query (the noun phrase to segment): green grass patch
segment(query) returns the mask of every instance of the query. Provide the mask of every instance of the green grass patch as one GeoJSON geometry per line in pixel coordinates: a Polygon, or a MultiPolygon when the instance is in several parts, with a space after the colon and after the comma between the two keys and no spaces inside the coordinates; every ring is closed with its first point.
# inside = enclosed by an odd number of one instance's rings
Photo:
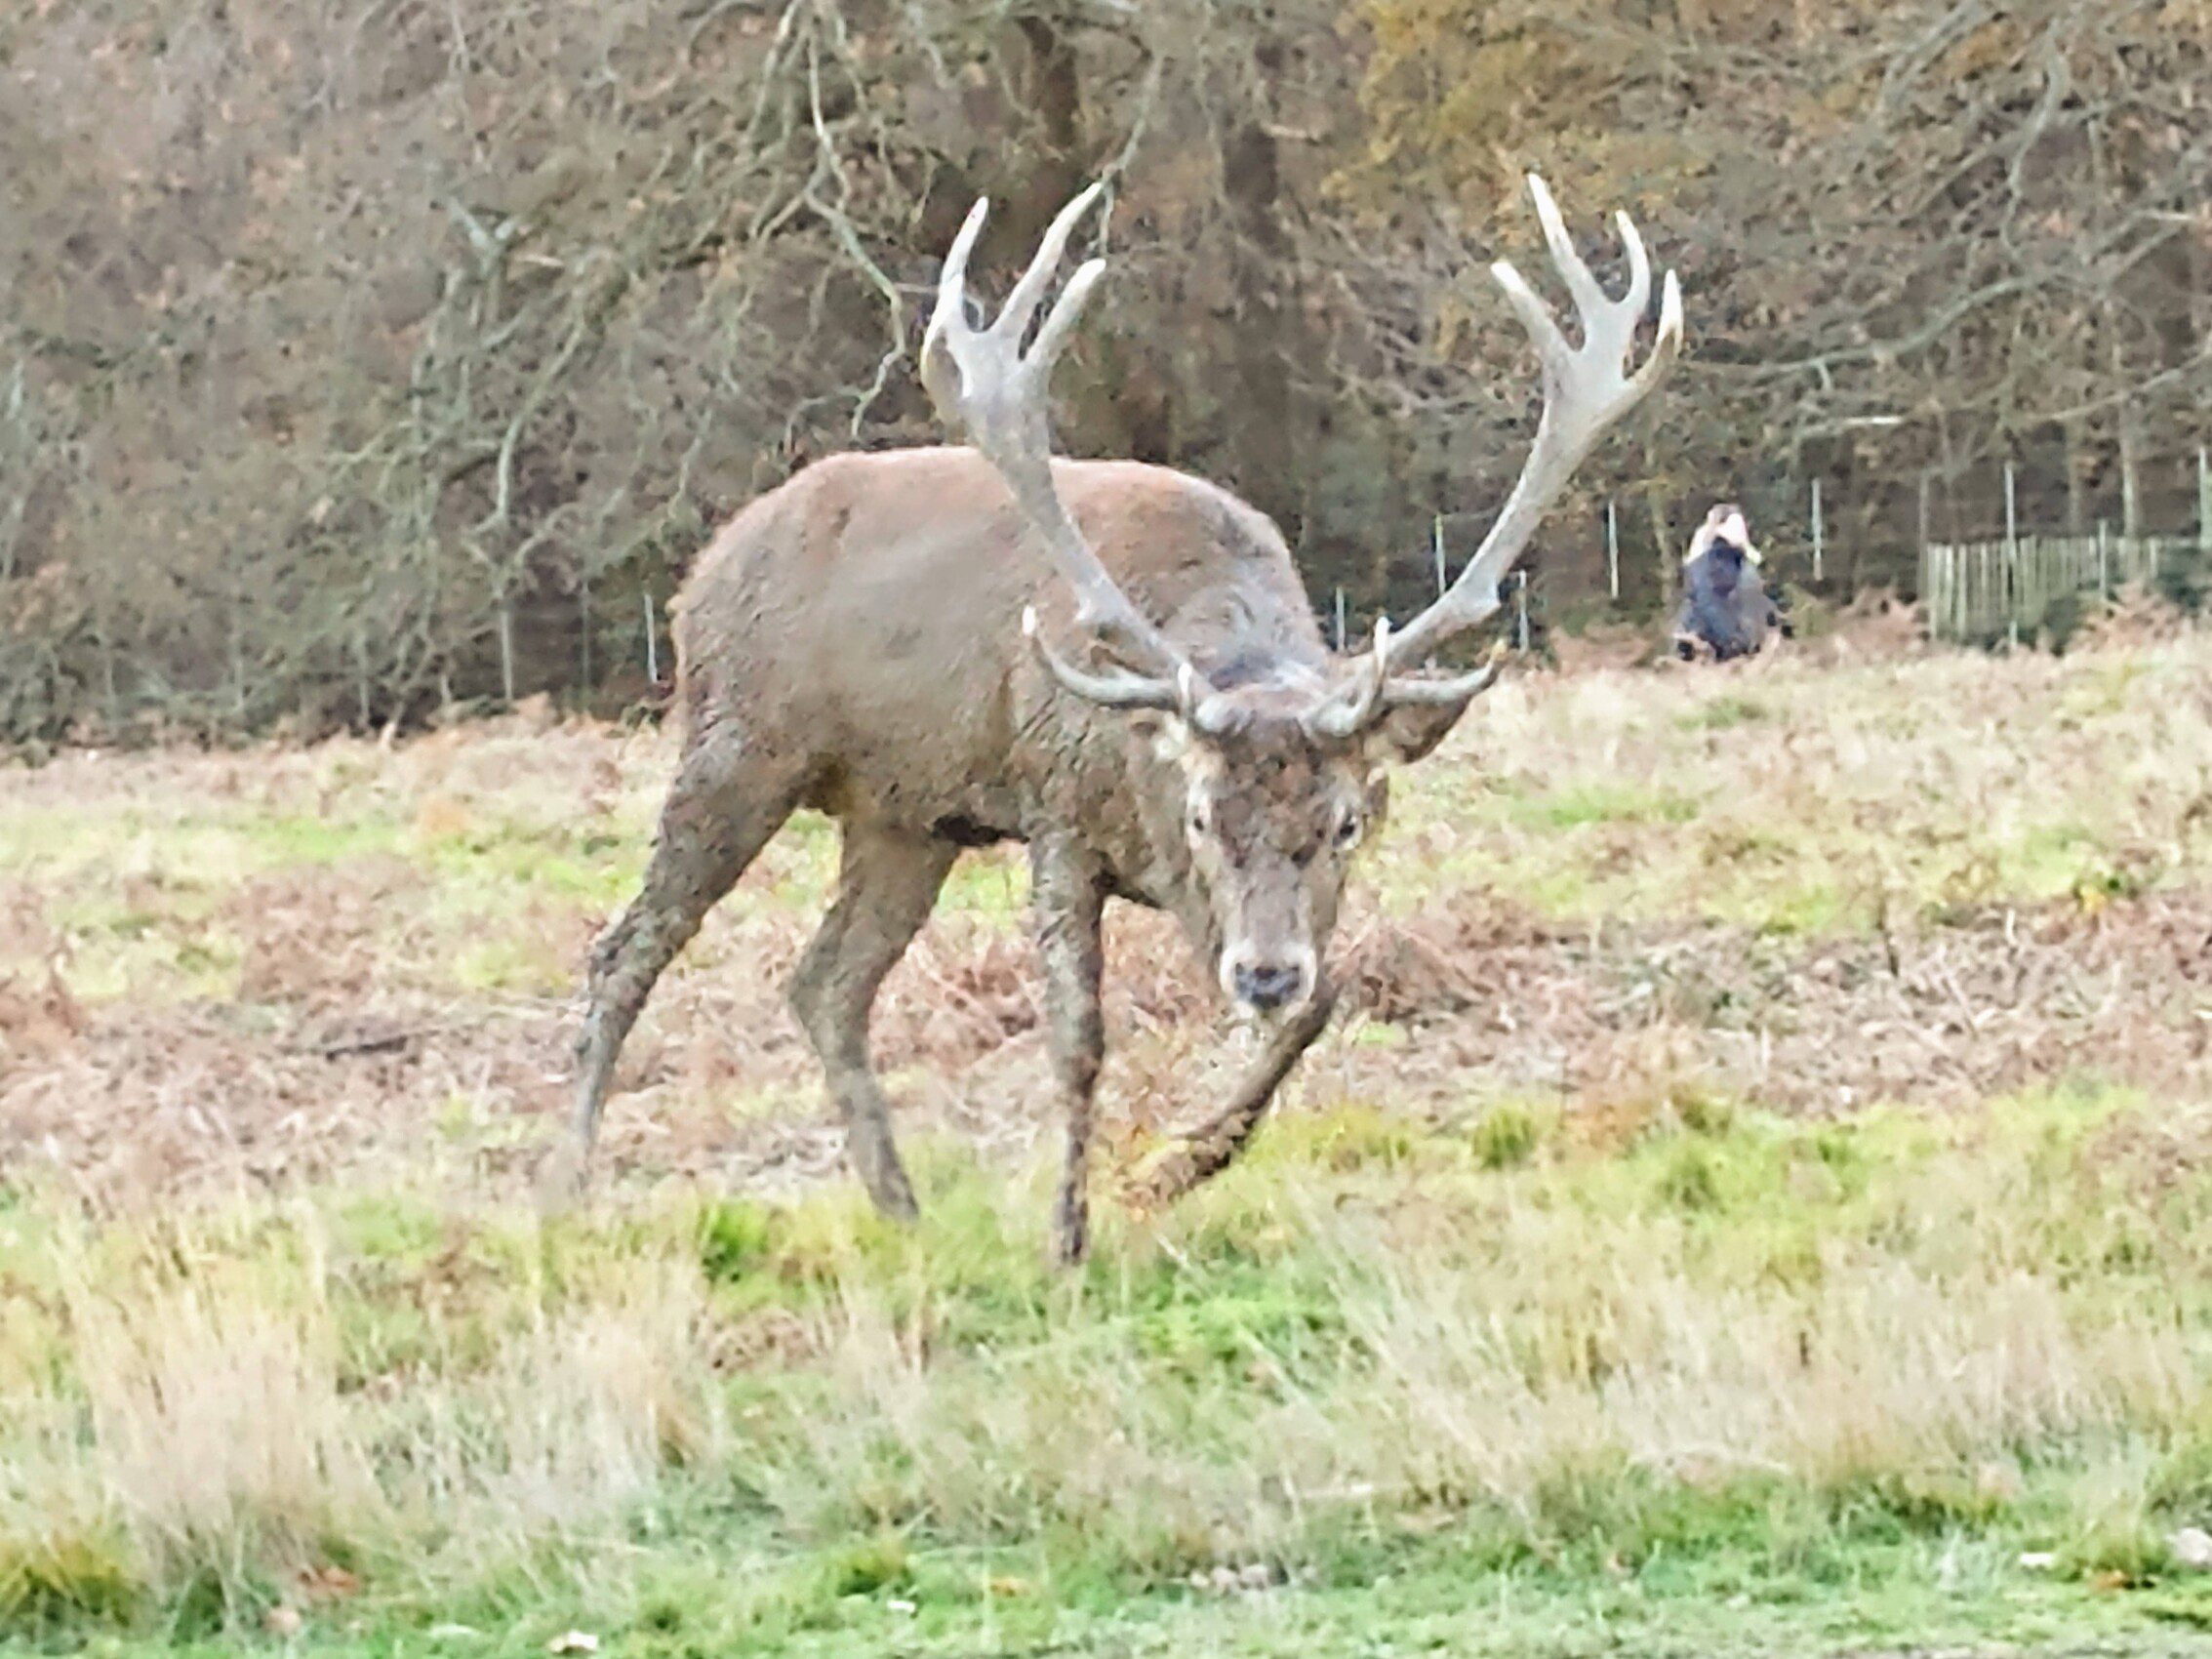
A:
{"type": "Polygon", "coordinates": [[[2166,1540],[2211,1501],[2212,1178],[2172,1160],[2174,1136],[2212,1135],[2200,1113],[2080,1087],[1943,1119],[1896,1112],[1812,1126],[1686,1091],[1655,1104],[1626,1142],[1536,1107],[1496,1105],[1468,1123],[1411,1121],[1363,1106],[1282,1118],[1237,1170],[1154,1223],[1103,1213],[1097,1259],[1073,1275],[1045,1265],[1042,1182],[1005,1184],[939,1146],[914,1159],[929,1210],[919,1229],[890,1227],[843,1188],[796,1203],[667,1201],[556,1222],[392,1193],[201,1219],[84,1226],[38,1198],[6,1216],[0,1269],[43,1315],[11,1330],[12,1351],[45,1357],[0,1370],[0,1447],[21,1476],[0,1509],[0,1614],[25,1639],[128,1647],[165,1633],[249,1639],[270,1619],[327,1652],[412,1650],[458,1622],[503,1651],[587,1626],[637,1651],[830,1651],[837,1640],[960,1652],[991,1631],[1082,1653],[1220,1635],[1254,1597],[1336,1642],[1359,1614],[1393,1634],[1469,1639],[1475,1605],[1518,1604],[1527,1637],[1573,1605],[1629,1597],[1655,1623],[1738,1603],[1784,1652],[1939,1627],[2024,1631],[2007,1610],[2033,1603],[2060,1629],[2187,1631],[2195,1604],[2166,1540]]]}

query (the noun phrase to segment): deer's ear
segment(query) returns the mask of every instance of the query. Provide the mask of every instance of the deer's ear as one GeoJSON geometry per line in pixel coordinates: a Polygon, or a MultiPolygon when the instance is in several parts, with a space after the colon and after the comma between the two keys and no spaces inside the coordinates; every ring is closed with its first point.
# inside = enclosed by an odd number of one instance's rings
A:
{"type": "Polygon", "coordinates": [[[1468,701],[1439,707],[1413,705],[1390,708],[1367,733],[1364,740],[1368,761],[1374,765],[1405,764],[1425,758],[1442,742],[1472,702],[1471,696],[1468,701]]]}

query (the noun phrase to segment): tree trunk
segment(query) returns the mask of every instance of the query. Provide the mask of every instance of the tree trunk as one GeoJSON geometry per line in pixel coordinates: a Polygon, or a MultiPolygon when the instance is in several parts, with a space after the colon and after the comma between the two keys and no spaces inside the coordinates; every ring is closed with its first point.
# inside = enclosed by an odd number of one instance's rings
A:
{"type": "Polygon", "coordinates": [[[2108,303],[2104,320],[2112,388],[2119,400],[2114,414],[2121,501],[2121,529],[2130,538],[2141,534],[2140,491],[2142,456],[2142,411],[2130,385],[2132,378],[2123,344],[2116,307],[2108,303]]]}
{"type": "Polygon", "coordinates": [[[1655,546],[1662,608],[1670,611],[1677,595],[1680,571],[1674,548],[1667,500],[1663,492],[1656,488],[1646,490],[1646,503],[1655,546]]]}
{"type": "Polygon", "coordinates": [[[1031,246],[1055,214],[1086,182],[1080,164],[1081,83],[1076,56],[1064,27],[1053,20],[1033,16],[1021,19],[1018,24],[1027,53],[1027,98],[1042,133],[1043,146],[1028,165],[1022,239],[1031,246]]]}
{"type": "Polygon", "coordinates": [[[2087,484],[2091,459],[2084,423],[2078,419],[2066,421],[2064,427],[2067,529],[2070,535],[2079,536],[2087,533],[2090,519],[2087,484]]]}
{"type": "MultiPolygon", "coordinates": [[[[1223,179],[1235,244],[1232,258],[1241,308],[1236,324],[1235,369],[1239,403],[1231,428],[1231,452],[1237,486],[1259,506],[1279,518],[1297,509],[1302,494],[1297,483],[1297,433],[1292,405],[1289,331],[1297,314],[1293,285],[1295,265],[1282,225],[1278,148],[1263,106],[1244,108],[1224,142],[1223,179]]],[[[1255,58],[1264,77],[1271,79],[1279,67],[1280,46],[1265,40],[1255,46],[1255,58]]]]}
{"type": "Polygon", "coordinates": [[[2141,506],[2142,425],[2140,410],[2130,401],[2122,404],[2119,411],[2118,433],[2121,496],[2121,533],[2132,538],[2143,534],[2141,506]]]}

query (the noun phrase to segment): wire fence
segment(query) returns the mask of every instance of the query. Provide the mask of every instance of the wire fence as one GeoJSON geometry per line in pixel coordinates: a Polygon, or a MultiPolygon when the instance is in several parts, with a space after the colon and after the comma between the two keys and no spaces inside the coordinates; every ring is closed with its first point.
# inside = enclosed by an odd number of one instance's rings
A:
{"type": "MultiPolygon", "coordinates": [[[[1662,483],[1627,480],[1564,505],[1545,527],[1517,582],[1508,587],[1506,627],[1516,643],[1596,621],[1647,623],[1665,613],[1676,591],[1681,554],[1712,503],[1733,500],[1746,509],[1769,583],[1841,604],[1872,588],[1921,603],[1931,636],[1973,646],[2065,635],[2087,608],[2136,585],[2195,612],[2212,592],[2212,453],[2172,439],[2123,474],[2115,466],[2086,475],[2050,454],[1898,474],[1841,468],[1831,474],[1754,470],[1696,497],[1662,483]]],[[[1324,621],[1356,641],[1384,608],[1402,618],[1428,601],[1447,566],[1455,572],[1489,525],[1486,513],[1438,514],[1433,544],[1391,560],[1384,591],[1315,592],[1335,612],[1324,621]]]]}

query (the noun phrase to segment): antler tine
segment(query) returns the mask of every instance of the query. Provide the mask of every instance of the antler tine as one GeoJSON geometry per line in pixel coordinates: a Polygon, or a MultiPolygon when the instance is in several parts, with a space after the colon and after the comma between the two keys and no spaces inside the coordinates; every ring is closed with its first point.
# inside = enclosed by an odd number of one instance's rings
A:
{"type": "MultiPolygon", "coordinates": [[[[1048,227],[1031,262],[1006,301],[998,326],[1010,329],[1018,340],[1026,333],[1030,319],[1056,272],[1076,224],[1104,191],[1104,181],[1096,181],[1066,204],[1048,227]]],[[[1079,311],[1090,283],[1105,268],[1103,260],[1086,261],[1055,308],[1055,313],[1079,311]]],[[[1040,349],[1032,353],[1031,361],[1038,370],[1049,370],[1052,359],[1040,349]]]]}
{"type": "Polygon", "coordinates": [[[1354,736],[1368,725],[1381,710],[1387,686],[1392,644],[1388,618],[1378,618],[1372,647],[1353,678],[1304,718],[1307,731],[1315,737],[1341,739],[1354,736]]]}
{"type": "Polygon", "coordinates": [[[1049,413],[1049,377],[1106,265],[1095,258],[1079,267],[1048,313],[1026,352],[1023,341],[1080,220],[1104,192],[1096,182],[1061,209],[995,321],[979,330],[969,322],[966,303],[966,265],[987,215],[987,199],[976,202],[947,254],[922,349],[921,377],[943,421],[961,429],[1002,477],[1021,511],[1039,536],[1077,602],[1077,623],[1125,655],[1140,672],[1099,676],[1073,668],[1047,648],[1034,628],[1025,628],[1054,677],[1077,695],[1111,706],[1184,707],[1179,681],[1188,662],[1137,609],[1097,557],[1060,497],[1053,479],[1049,413]]]}
{"type": "Polygon", "coordinates": [[[1157,709],[1186,714],[1184,675],[1173,681],[1113,668],[1099,673],[1068,664],[1044,638],[1034,606],[1024,608],[1022,630],[1042,663],[1062,685],[1086,700],[1104,707],[1157,709]]]}
{"type": "Polygon", "coordinates": [[[1482,667],[1468,673],[1438,677],[1397,678],[1386,682],[1383,708],[1413,707],[1444,707],[1464,705],[1488,688],[1497,679],[1507,653],[1506,643],[1500,640],[1487,655],[1482,667]]]}
{"type": "Polygon", "coordinates": [[[1554,199],[1541,178],[1533,173],[1527,176],[1528,185],[1552,263],[1567,286],[1576,309],[1588,330],[1593,318],[1603,315],[1609,303],[1601,286],[1589,269],[1575,246],[1554,199]]]}
{"type": "MultiPolygon", "coordinates": [[[[1628,291],[1612,301],[1578,254],[1548,187],[1532,173],[1527,182],[1551,257],[1575,303],[1583,340],[1571,347],[1548,308],[1508,262],[1494,263],[1492,272],[1539,352],[1545,397],[1543,414],[1524,468],[1493,527],[1451,587],[1396,636],[1391,653],[1400,664],[1415,665],[1448,637],[1487,619],[1499,609],[1498,587],[1558,494],[1603,432],[1641,401],[1665,377],[1679,354],[1684,327],[1679,283],[1671,270],[1664,278],[1657,337],[1649,355],[1631,374],[1624,371],[1649,302],[1651,269],[1645,246],[1626,213],[1616,215],[1629,268],[1628,291]]],[[[1379,708],[1411,701],[1446,701],[1432,693],[1449,684],[1470,685],[1479,675],[1453,682],[1388,682],[1379,708]]]]}
{"type": "Polygon", "coordinates": [[[1630,277],[1629,289],[1621,303],[1627,313],[1639,319],[1644,313],[1650,299],[1651,265],[1644,243],[1630,217],[1624,211],[1617,210],[1614,217],[1617,229],[1625,248],[1629,262],[1630,277]]]}

